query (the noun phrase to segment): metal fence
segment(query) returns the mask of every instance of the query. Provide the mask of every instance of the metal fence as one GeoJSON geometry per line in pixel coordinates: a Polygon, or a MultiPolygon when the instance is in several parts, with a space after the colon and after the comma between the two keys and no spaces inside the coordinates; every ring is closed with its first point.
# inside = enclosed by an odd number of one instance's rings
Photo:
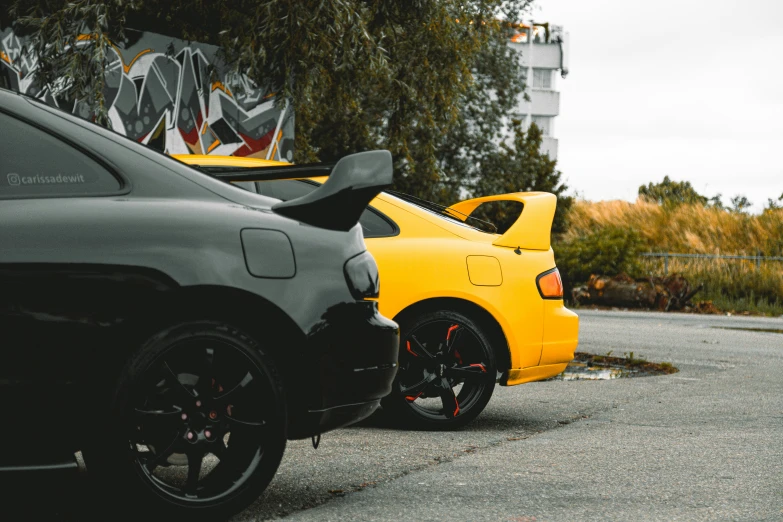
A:
{"type": "Polygon", "coordinates": [[[664,274],[668,275],[669,258],[685,258],[708,259],[748,260],[755,261],[757,269],[760,269],[762,261],[783,261],[783,257],[775,256],[766,256],[758,255],[754,256],[738,255],[721,255],[699,254],[670,253],[666,252],[649,252],[640,254],[642,257],[656,257],[664,259],[664,274]]]}

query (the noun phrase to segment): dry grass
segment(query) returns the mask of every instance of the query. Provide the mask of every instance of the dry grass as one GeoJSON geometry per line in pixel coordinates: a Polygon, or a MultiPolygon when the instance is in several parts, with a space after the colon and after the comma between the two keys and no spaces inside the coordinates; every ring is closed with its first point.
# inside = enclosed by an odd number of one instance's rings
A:
{"type": "MultiPolygon", "coordinates": [[[[620,201],[588,202],[577,201],[569,214],[570,226],[562,240],[569,241],[607,227],[620,227],[634,230],[643,238],[644,250],[659,252],[748,255],[783,256],[783,210],[767,211],[760,215],[737,214],[717,209],[688,205],[668,208],[642,201],[631,203],[620,201]]],[[[704,284],[704,290],[695,298],[711,300],[722,310],[742,312],[747,311],[772,315],[783,315],[783,261],[763,262],[758,269],[754,261],[694,259],[669,259],[669,273],[680,272],[695,284],[704,284]]],[[[649,274],[663,275],[663,259],[644,258],[641,262],[642,276],[649,274]]]]}
{"type": "MultiPolygon", "coordinates": [[[[720,310],[741,312],[746,311],[768,315],[783,315],[783,262],[765,262],[758,269],[753,261],[733,260],[684,259],[669,259],[669,273],[678,272],[684,274],[689,281],[704,285],[704,289],[697,294],[694,300],[711,300],[720,310]]],[[[663,274],[663,259],[648,259],[641,261],[642,268],[646,273],[663,274]]]]}
{"type": "Polygon", "coordinates": [[[768,256],[783,256],[783,210],[767,211],[760,215],[739,214],[695,205],[684,205],[668,208],[642,201],[631,203],[623,201],[603,201],[599,202],[577,201],[569,214],[570,226],[563,239],[580,236],[598,228],[616,226],[632,228],[640,234],[650,250],[687,253],[755,255],[759,251],[768,256]]]}

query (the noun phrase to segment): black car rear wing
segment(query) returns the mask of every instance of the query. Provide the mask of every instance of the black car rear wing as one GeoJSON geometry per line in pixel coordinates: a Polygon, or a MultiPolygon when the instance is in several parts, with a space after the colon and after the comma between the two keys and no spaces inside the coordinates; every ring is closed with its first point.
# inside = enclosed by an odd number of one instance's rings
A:
{"type": "Polygon", "coordinates": [[[336,164],[332,163],[315,163],[311,164],[283,166],[253,167],[244,168],[240,167],[209,166],[198,165],[197,168],[215,178],[228,182],[248,182],[305,178],[312,177],[329,176],[336,164]]]}
{"type": "Polygon", "coordinates": [[[262,181],[327,176],[327,181],[315,190],[301,197],[275,204],[272,208],[274,212],[311,225],[329,229],[347,231],[357,224],[361,215],[372,200],[384,189],[391,186],[393,173],[391,153],[385,149],[358,153],[343,157],[335,164],[296,165],[281,167],[244,168],[228,167],[198,167],[204,172],[223,181],[232,182],[262,181]]]}

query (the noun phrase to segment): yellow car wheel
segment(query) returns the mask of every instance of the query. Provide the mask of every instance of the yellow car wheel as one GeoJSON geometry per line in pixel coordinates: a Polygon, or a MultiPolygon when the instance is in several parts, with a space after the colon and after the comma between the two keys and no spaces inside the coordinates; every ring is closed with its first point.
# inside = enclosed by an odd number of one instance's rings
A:
{"type": "Polygon", "coordinates": [[[409,318],[398,318],[401,328],[401,341],[398,373],[391,393],[383,402],[384,411],[405,427],[429,430],[447,430],[462,427],[477,417],[486,406],[494,390],[496,374],[496,363],[489,339],[480,326],[463,314],[448,310],[423,312],[409,318]]]}

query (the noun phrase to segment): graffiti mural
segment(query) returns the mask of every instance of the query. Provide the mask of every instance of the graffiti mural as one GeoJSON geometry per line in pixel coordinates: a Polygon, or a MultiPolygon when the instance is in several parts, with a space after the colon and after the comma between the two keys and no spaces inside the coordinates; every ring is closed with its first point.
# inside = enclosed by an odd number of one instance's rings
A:
{"type": "MultiPolygon", "coordinates": [[[[161,151],[171,154],[211,154],[245,156],[292,162],[294,137],[294,117],[292,108],[287,103],[276,107],[274,97],[244,76],[227,73],[217,55],[217,46],[190,43],[153,33],[128,31],[132,45],[113,47],[116,56],[106,74],[106,100],[110,107],[109,118],[114,131],[161,151]]],[[[92,117],[84,104],[69,102],[58,96],[56,87],[41,87],[35,80],[37,65],[34,57],[24,51],[24,41],[9,29],[0,30],[0,86],[19,91],[87,119],[92,117]]]]}

